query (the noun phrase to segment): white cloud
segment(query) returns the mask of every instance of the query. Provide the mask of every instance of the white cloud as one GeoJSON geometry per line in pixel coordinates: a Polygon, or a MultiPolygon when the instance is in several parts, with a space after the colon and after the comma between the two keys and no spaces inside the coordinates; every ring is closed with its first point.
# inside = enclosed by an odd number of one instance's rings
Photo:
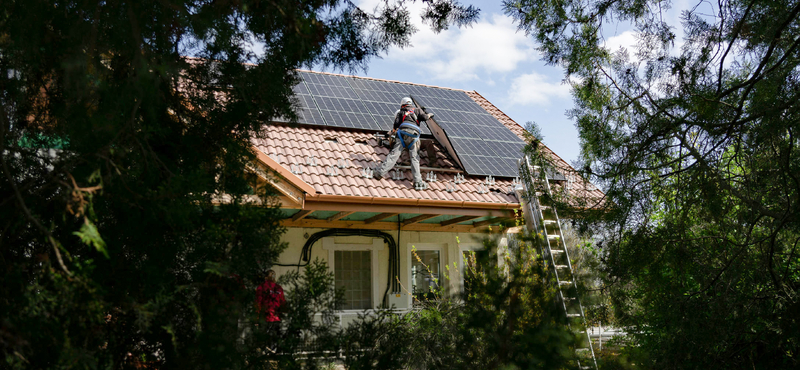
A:
{"type": "Polygon", "coordinates": [[[634,55],[636,51],[636,46],[637,42],[636,38],[636,34],[633,30],[629,30],[617,35],[606,39],[604,46],[610,50],[610,52],[615,53],[621,48],[627,48],[629,55],[634,55]]]}
{"type": "Polygon", "coordinates": [[[550,104],[552,99],[564,99],[570,97],[570,86],[566,84],[548,82],[546,76],[535,73],[525,74],[516,77],[512,82],[508,94],[509,105],[533,105],[546,106],[550,104]]]}
{"type": "Polygon", "coordinates": [[[437,35],[430,31],[421,31],[413,40],[416,50],[410,51],[415,56],[418,51],[428,58],[416,58],[420,66],[428,69],[443,79],[452,80],[464,80],[477,79],[480,72],[496,73],[506,73],[514,71],[519,63],[537,57],[532,43],[523,33],[519,33],[509,17],[498,15],[492,15],[488,21],[482,21],[469,28],[461,29],[452,29],[437,35]]]}
{"type": "MultiPolygon", "coordinates": [[[[415,2],[408,5],[412,21],[419,31],[411,37],[411,46],[404,49],[394,48],[384,58],[389,59],[404,59],[415,68],[437,75],[440,80],[461,81],[485,78],[485,73],[504,73],[513,72],[521,62],[538,58],[533,41],[517,30],[510,17],[497,14],[492,14],[469,27],[463,28],[452,27],[438,34],[434,33],[428,25],[422,24],[420,16],[426,4],[422,2],[415,2]]],[[[373,9],[381,1],[371,0],[363,0],[358,3],[364,9],[373,9]]]]}

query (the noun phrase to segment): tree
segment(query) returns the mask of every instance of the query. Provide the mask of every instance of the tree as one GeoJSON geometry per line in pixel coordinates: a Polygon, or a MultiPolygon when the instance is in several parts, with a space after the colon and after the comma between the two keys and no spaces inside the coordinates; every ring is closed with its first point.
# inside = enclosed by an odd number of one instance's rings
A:
{"type": "MultiPolygon", "coordinates": [[[[498,265],[498,240],[487,237],[482,240],[484,249],[470,254],[464,261],[464,292],[447,293],[443,286],[435,292],[436,298],[419,302],[422,309],[409,312],[402,319],[409,332],[405,358],[407,367],[414,369],[567,369],[578,368],[576,348],[580,348],[585,337],[571,330],[568,319],[558,301],[554,275],[547,268],[536,246],[544,241],[533,234],[510,238],[509,248],[503,254],[504,265],[498,265]]],[[[449,274],[443,281],[453,279],[460,275],[455,269],[448,269],[449,274]]],[[[585,359],[584,365],[590,363],[585,359]]]]}
{"type": "MultiPolygon", "coordinates": [[[[349,1],[210,1],[188,0],[118,1],[10,1],[0,4],[0,269],[0,346],[6,366],[14,368],[124,368],[152,361],[154,366],[178,368],[238,368],[244,366],[250,352],[235,349],[238,325],[253,304],[252,286],[281,251],[280,213],[270,188],[255,188],[246,168],[253,158],[250,141],[264,125],[277,117],[295,119],[291,87],[298,81],[294,70],[300,66],[323,65],[341,69],[365,68],[367,61],[394,46],[406,46],[413,30],[404,3],[385,3],[373,12],[364,12],[349,1]]],[[[450,0],[432,0],[423,16],[436,30],[472,22],[479,11],[450,0]]]]}
{"type": "Polygon", "coordinates": [[[800,4],[793,1],[747,1],[694,2],[681,12],[681,24],[669,24],[664,16],[671,3],[664,1],[573,1],[505,0],[505,11],[539,42],[545,61],[562,67],[573,86],[576,108],[570,111],[581,137],[583,175],[603,185],[609,207],[602,217],[607,233],[603,246],[609,285],[619,321],[628,327],[635,344],[648,355],[644,365],[661,368],[795,368],[800,366],[800,327],[798,323],[800,278],[800,210],[799,97],[800,4]],[[608,50],[603,45],[603,32],[620,23],[632,26],[637,34],[636,52],[608,50]],[[677,26],[685,36],[680,40],[677,26]]]}

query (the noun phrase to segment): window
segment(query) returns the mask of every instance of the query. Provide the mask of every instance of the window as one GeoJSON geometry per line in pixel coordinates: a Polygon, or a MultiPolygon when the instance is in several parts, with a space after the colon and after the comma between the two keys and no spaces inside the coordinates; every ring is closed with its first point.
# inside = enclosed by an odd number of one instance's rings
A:
{"type": "Polygon", "coordinates": [[[412,253],[411,275],[412,285],[412,293],[415,298],[415,302],[435,298],[433,292],[439,289],[441,283],[440,268],[440,252],[436,250],[417,250],[412,253]]]}
{"type": "Polygon", "coordinates": [[[322,240],[323,244],[322,249],[328,251],[328,265],[333,274],[336,287],[344,289],[345,299],[343,305],[338,308],[342,310],[359,310],[372,309],[380,305],[382,297],[379,285],[383,283],[378,275],[379,265],[378,260],[384,248],[384,240],[379,238],[353,237],[344,238],[349,241],[345,243],[336,243],[336,237],[327,237],[322,240]]]}
{"type": "Polygon", "coordinates": [[[336,250],[334,253],[334,275],[337,288],[344,288],[345,292],[345,302],[341,309],[367,309],[372,308],[372,284],[371,251],[360,251],[336,250]]]}

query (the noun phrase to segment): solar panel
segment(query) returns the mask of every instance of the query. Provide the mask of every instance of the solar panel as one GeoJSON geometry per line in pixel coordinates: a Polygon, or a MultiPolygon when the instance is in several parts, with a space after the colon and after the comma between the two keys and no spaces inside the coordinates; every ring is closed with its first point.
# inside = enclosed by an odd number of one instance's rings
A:
{"type": "Polygon", "coordinates": [[[343,77],[339,76],[334,76],[325,74],[311,73],[301,73],[301,77],[305,80],[306,83],[318,84],[336,86],[345,87],[349,87],[349,85],[343,77]]]}
{"type": "Polygon", "coordinates": [[[295,95],[302,95],[300,94],[306,95],[310,95],[310,93],[304,83],[301,82],[296,85],[293,86],[292,89],[295,95]]]}
{"type": "Polygon", "coordinates": [[[384,116],[393,118],[397,110],[397,105],[395,104],[377,102],[367,101],[364,104],[366,111],[374,115],[380,116],[384,116]]]}
{"type": "MultiPolygon", "coordinates": [[[[302,82],[293,88],[301,108],[298,113],[301,123],[324,125],[379,131],[385,131],[391,128],[401,97],[413,96],[417,103],[436,113],[435,119],[449,138],[467,173],[475,175],[517,176],[516,161],[521,155],[520,150],[525,143],[462,91],[416,85],[306,72],[299,72],[302,82]]],[[[421,127],[425,134],[431,133],[424,123],[421,127]]]]}
{"type": "Polygon", "coordinates": [[[472,138],[476,137],[472,128],[467,125],[456,123],[440,121],[436,121],[445,131],[448,137],[453,138],[472,138]]]}
{"type": "Polygon", "coordinates": [[[499,157],[512,158],[518,158],[522,157],[522,148],[524,147],[524,143],[520,142],[491,141],[490,141],[484,141],[499,157]]]}
{"type": "Polygon", "coordinates": [[[359,98],[357,94],[349,87],[343,86],[327,85],[311,83],[307,83],[306,85],[314,96],[320,96],[342,98],[355,99],[359,98]]]}
{"type": "Polygon", "coordinates": [[[444,121],[458,123],[463,123],[464,120],[459,112],[443,109],[438,109],[432,108],[432,110],[435,114],[435,118],[437,122],[444,121]]]}
{"type": "Polygon", "coordinates": [[[321,113],[328,126],[333,126],[364,129],[371,130],[380,130],[372,118],[370,114],[359,113],[343,112],[323,110],[321,113]]]}
{"type": "Polygon", "coordinates": [[[522,143],[522,141],[514,134],[504,127],[500,128],[474,125],[468,125],[473,133],[474,131],[474,137],[487,138],[483,140],[517,142],[522,143]]]}
{"type": "Polygon", "coordinates": [[[465,92],[452,90],[442,90],[441,92],[444,98],[452,100],[467,102],[474,102],[465,92]]]}
{"type": "Polygon", "coordinates": [[[316,109],[316,105],[312,96],[310,95],[298,95],[296,96],[302,108],[312,109],[316,109]]]}
{"type": "MultiPolygon", "coordinates": [[[[482,136],[487,138],[491,138],[491,140],[503,141],[516,142],[522,144],[524,144],[516,134],[507,129],[490,128],[491,136],[482,136]]],[[[479,127],[484,127],[482,126],[476,126],[479,127]]]]}
{"type": "Polygon", "coordinates": [[[323,110],[330,110],[344,112],[360,113],[364,113],[364,106],[360,100],[351,99],[337,98],[320,97],[316,99],[318,107],[323,110]]]}
{"type": "Polygon", "coordinates": [[[390,103],[397,108],[402,97],[398,98],[396,94],[391,93],[383,91],[368,90],[362,89],[355,89],[355,91],[359,96],[362,100],[375,102],[390,103]]]}
{"type": "MultiPolygon", "coordinates": [[[[308,124],[315,125],[325,125],[325,122],[322,117],[318,109],[311,109],[301,108],[296,111],[298,118],[298,123],[308,124]]],[[[272,120],[279,122],[291,122],[287,117],[279,117],[272,120]]]]}

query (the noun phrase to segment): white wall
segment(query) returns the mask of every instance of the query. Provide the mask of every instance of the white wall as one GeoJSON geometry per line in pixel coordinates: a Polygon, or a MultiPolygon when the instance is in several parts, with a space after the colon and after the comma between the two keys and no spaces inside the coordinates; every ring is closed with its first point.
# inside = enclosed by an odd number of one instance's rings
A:
{"type": "MultiPolygon", "coordinates": [[[[480,240],[486,234],[472,233],[459,233],[437,232],[401,231],[399,237],[400,279],[406,290],[411,290],[410,270],[412,245],[419,249],[440,249],[442,284],[447,284],[450,292],[458,292],[461,288],[461,251],[467,249],[475,249],[481,246],[480,240]],[[449,280],[444,277],[445,273],[451,275],[449,280]]],[[[307,239],[304,234],[309,236],[326,229],[314,228],[289,228],[282,238],[289,246],[280,257],[278,263],[285,264],[297,264],[300,258],[302,248],[307,239]]],[[[333,239],[333,243],[320,240],[312,247],[311,260],[318,259],[328,262],[329,251],[323,248],[323,244],[334,245],[371,245],[373,241],[371,237],[355,236],[345,237],[328,237],[333,239]]],[[[387,273],[388,269],[389,249],[386,247],[376,252],[379,269],[377,276],[378,297],[373,297],[375,302],[381,302],[388,280],[387,273]]],[[[401,297],[390,297],[390,302],[394,303],[397,308],[410,308],[411,298],[404,292],[401,297]]],[[[297,268],[274,266],[274,269],[279,276],[297,268]]],[[[392,236],[398,243],[398,231],[385,231],[392,236]]],[[[373,286],[377,283],[373,280],[373,286]]]]}

